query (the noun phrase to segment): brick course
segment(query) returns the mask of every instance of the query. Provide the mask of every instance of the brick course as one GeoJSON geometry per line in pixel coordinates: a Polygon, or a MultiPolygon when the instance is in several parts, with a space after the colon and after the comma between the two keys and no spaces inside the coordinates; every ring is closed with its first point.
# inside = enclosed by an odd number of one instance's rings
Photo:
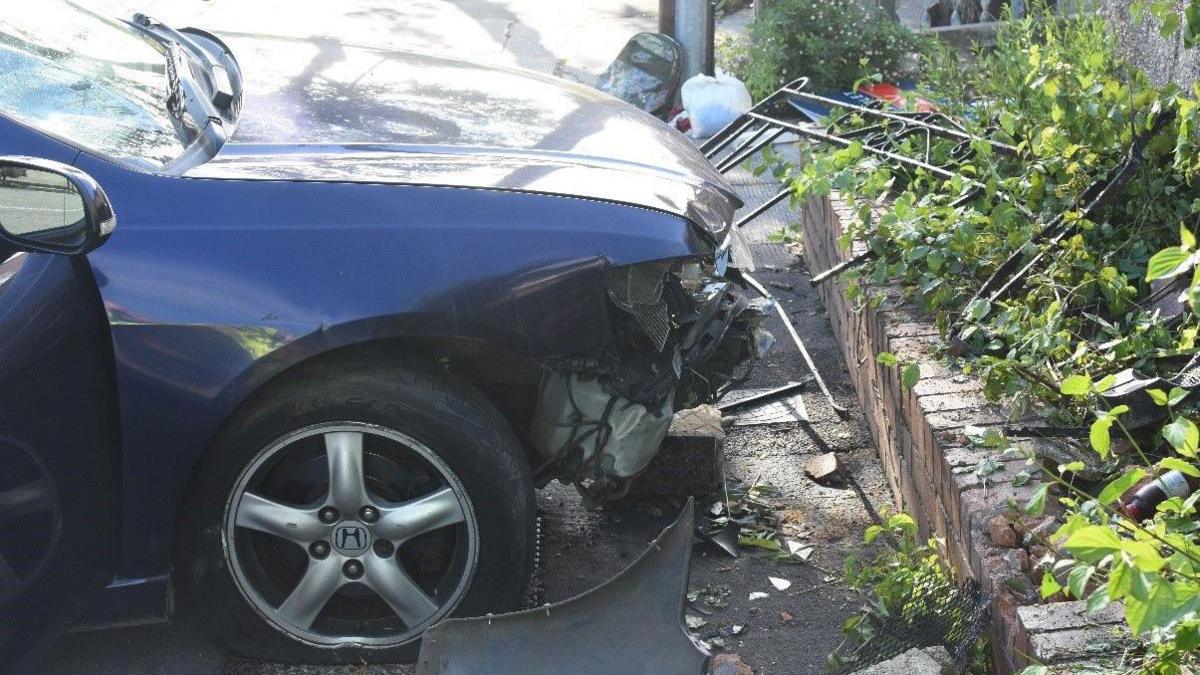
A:
{"type": "MultiPolygon", "coordinates": [[[[984,400],[981,383],[939,362],[934,353],[941,341],[932,321],[905,302],[898,286],[872,286],[868,292],[885,299],[868,307],[854,307],[847,298],[845,282],[833,278],[818,288],[840,343],[895,500],[904,509],[918,517],[921,535],[944,538],[952,566],[979,581],[984,591],[995,595],[991,632],[994,665],[999,673],[1019,672],[1032,658],[1053,663],[1095,655],[1073,653],[1080,640],[1096,639],[1098,630],[1111,634],[1113,625],[1080,627],[1068,608],[1041,605],[1019,555],[994,545],[986,533],[987,523],[997,514],[1006,512],[1012,502],[1024,504],[1038,487],[1037,477],[1024,486],[1013,486],[1013,478],[1026,466],[1023,459],[999,461],[997,450],[968,446],[963,427],[995,425],[1009,420],[1004,410],[984,400]],[[877,364],[876,354],[886,351],[895,354],[902,363],[920,363],[921,379],[911,391],[902,387],[898,369],[877,364]],[[988,457],[998,461],[999,469],[985,480],[975,470],[988,457]]],[[[861,251],[861,243],[852,251],[841,251],[836,244],[851,210],[838,199],[811,199],[801,211],[807,265],[814,275],[861,251]]]]}

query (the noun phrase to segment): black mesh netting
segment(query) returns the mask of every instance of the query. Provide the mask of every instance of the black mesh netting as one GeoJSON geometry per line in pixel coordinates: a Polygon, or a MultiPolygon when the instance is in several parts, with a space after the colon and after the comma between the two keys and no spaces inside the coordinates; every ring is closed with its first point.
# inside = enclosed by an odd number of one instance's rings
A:
{"type": "Polygon", "coordinates": [[[982,635],[990,620],[991,597],[982,594],[976,582],[970,581],[960,587],[932,572],[918,577],[910,596],[901,607],[874,612],[866,619],[870,624],[870,637],[860,643],[844,645],[837,653],[835,673],[849,673],[895,657],[912,649],[939,646],[945,647],[962,672],[969,664],[973,647],[982,635]]]}

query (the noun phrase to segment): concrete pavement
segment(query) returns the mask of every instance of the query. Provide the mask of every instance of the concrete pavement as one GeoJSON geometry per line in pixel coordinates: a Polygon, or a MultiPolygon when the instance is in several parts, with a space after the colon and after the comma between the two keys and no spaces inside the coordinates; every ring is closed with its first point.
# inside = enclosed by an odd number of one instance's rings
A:
{"type": "Polygon", "coordinates": [[[513,65],[588,81],[607,66],[634,32],[657,29],[657,0],[573,0],[564,3],[545,0],[406,0],[399,2],[384,0],[154,0],[92,0],[85,5],[98,13],[127,18],[140,11],[176,27],[194,26],[217,32],[256,33],[301,37],[324,36],[356,44],[451,55],[472,60],[513,65]]]}

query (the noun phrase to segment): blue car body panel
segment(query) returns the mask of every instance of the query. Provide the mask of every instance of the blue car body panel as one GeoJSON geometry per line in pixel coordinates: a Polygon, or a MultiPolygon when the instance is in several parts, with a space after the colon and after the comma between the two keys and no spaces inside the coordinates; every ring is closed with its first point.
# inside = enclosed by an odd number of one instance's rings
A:
{"type": "Polygon", "coordinates": [[[92,273],[85,259],[43,254],[0,252],[0,399],[0,672],[32,673],[39,656],[52,645],[49,640],[74,621],[96,600],[96,590],[111,578],[118,559],[120,475],[116,401],[111,342],[92,273]]]}
{"type": "Polygon", "coordinates": [[[242,400],[271,377],[311,356],[349,345],[396,337],[461,338],[482,341],[522,357],[541,358],[584,352],[607,337],[602,278],[608,266],[703,253],[705,244],[685,220],[602,202],[546,195],[424,186],[198,179],[140,174],[82,154],[77,164],[104,185],[120,218],[120,234],[90,256],[112,327],[123,421],[126,481],[143,488],[127,491],[123,575],[152,578],[163,574],[176,507],[195,463],[220,426],[242,400]]]}

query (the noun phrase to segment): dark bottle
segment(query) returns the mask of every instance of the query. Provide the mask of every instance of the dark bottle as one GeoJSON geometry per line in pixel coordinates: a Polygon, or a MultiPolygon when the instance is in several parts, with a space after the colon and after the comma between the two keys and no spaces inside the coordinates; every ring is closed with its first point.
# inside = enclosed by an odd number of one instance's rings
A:
{"type": "Polygon", "coordinates": [[[1200,478],[1190,477],[1177,470],[1172,470],[1147,483],[1122,501],[1122,507],[1128,517],[1137,521],[1153,518],[1159,504],[1173,497],[1185,498],[1200,488],[1200,478]]]}

